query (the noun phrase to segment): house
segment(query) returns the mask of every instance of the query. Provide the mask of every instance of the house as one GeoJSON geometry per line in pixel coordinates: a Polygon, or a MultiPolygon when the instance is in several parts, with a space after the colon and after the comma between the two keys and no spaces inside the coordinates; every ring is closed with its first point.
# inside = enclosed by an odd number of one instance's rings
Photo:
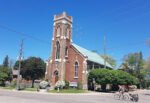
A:
{"type": "Polygon", "coordinates": [[[111,65],[106,62],[104,63],[104,61],[104,59],[96,53],[88,50],[72,42],[72,25],[73,19],[72,17],[67,15],[66,12],[63,12],[63,13],[59,15],[55,15],[54,18],[53,33],[51,51],[51,56],[47,63],[47,67],[45,75],[45,78],[49,80],[51,84],[51,85],[53,88],[58,80],[63,81],[68,81],[70,84],[76,86],[78,82],[79,83],[81,84],[83,89],[87,89],[88,87],[88,85],[87,80],[89,71],[95,68],[104,68],[104,65],[105,63],[106,64],[106,68],[113,68],[111,65]]]}

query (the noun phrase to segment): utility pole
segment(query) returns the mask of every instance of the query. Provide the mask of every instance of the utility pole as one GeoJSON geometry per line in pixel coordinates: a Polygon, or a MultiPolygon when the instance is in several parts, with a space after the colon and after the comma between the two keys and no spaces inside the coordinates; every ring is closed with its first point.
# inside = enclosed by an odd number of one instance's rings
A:
{"type": "Polygon", "coordinates": [[[16,89],[19,90],[20,88],[20,82],[19,84],[20,79],[20,75],[21,63],[22,56],[23,50],[23,38],[20,45],[19,56],[19,65],[18,70],[17,81],[17,85],[16,89]]]}
{"type": "Polygon", "coordinates": [[[106,57],[107,59],[106,54],[106,35],[104,33],[104,69],[106,69],[106,57]]]}

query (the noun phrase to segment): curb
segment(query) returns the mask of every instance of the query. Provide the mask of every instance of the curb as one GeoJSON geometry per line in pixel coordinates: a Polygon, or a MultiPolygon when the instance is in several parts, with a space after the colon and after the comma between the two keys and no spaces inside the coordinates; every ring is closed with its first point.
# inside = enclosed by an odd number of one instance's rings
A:
{"type": "Polygon", "coordinates": [[[83,93],[52,93],[44,92],[30,91],[20,91],[13,89],[14,90],[9,90],[0,88],[0,91],[6,91],[15,92],[20,93],[18,92],[22,93],[26,93],[39,94],[52,95],[109,95],[114,93],[104,93],[98,92],[100,93],[95,92],[83,93]]]}

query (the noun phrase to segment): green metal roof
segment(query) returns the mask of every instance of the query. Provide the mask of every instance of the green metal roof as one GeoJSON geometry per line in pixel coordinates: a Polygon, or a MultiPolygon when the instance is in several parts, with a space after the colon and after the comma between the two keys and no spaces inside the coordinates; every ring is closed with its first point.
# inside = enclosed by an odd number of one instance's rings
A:
{"type": "MultiPolygon", "coordinates": [[[[77,45],[73,43],[72,45],[83,55],[87,57],[88,60],[99,64],[104,65],[104,60],[101,56],[94,52],[88,50],[77,45]]],[[[106,62],[106,66],[110,68],[113,68],[110,64],[106,62]]]]}

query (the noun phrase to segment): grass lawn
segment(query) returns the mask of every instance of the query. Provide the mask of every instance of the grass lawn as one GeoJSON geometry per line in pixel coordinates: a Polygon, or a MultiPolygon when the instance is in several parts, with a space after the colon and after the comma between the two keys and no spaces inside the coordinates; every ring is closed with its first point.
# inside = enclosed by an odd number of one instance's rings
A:
{"type": "Polygon", "coordinates": [[[5,89],[12,90],[16,88],[14,87],[6,86],[8,87],[0,87],[0,88],[5,89]]]}
{"type": "Polygon", "coordinates": [[[25,88],[24,91],[37,91],[37,88],[25,88]]]}
{"type": "Polygon", "coordinates": [[[59,90],[59,92],[56,90],[51,90],[48,92],[53,93],[88,93],[88,91],[87,90],[83,90],[73,89],[61,89],[63,90],[59,90]]]}
{"type": "MultiPolygon", "coordinates": [[[[22,90],[24,91],[37,91],[37,88],[26,88],[24,89],[22,90]]],[[[8,87],[0,87],[2,89],[6,89],[10,90],[17,89],[14,87],[6,86],[8,87]]]]}

